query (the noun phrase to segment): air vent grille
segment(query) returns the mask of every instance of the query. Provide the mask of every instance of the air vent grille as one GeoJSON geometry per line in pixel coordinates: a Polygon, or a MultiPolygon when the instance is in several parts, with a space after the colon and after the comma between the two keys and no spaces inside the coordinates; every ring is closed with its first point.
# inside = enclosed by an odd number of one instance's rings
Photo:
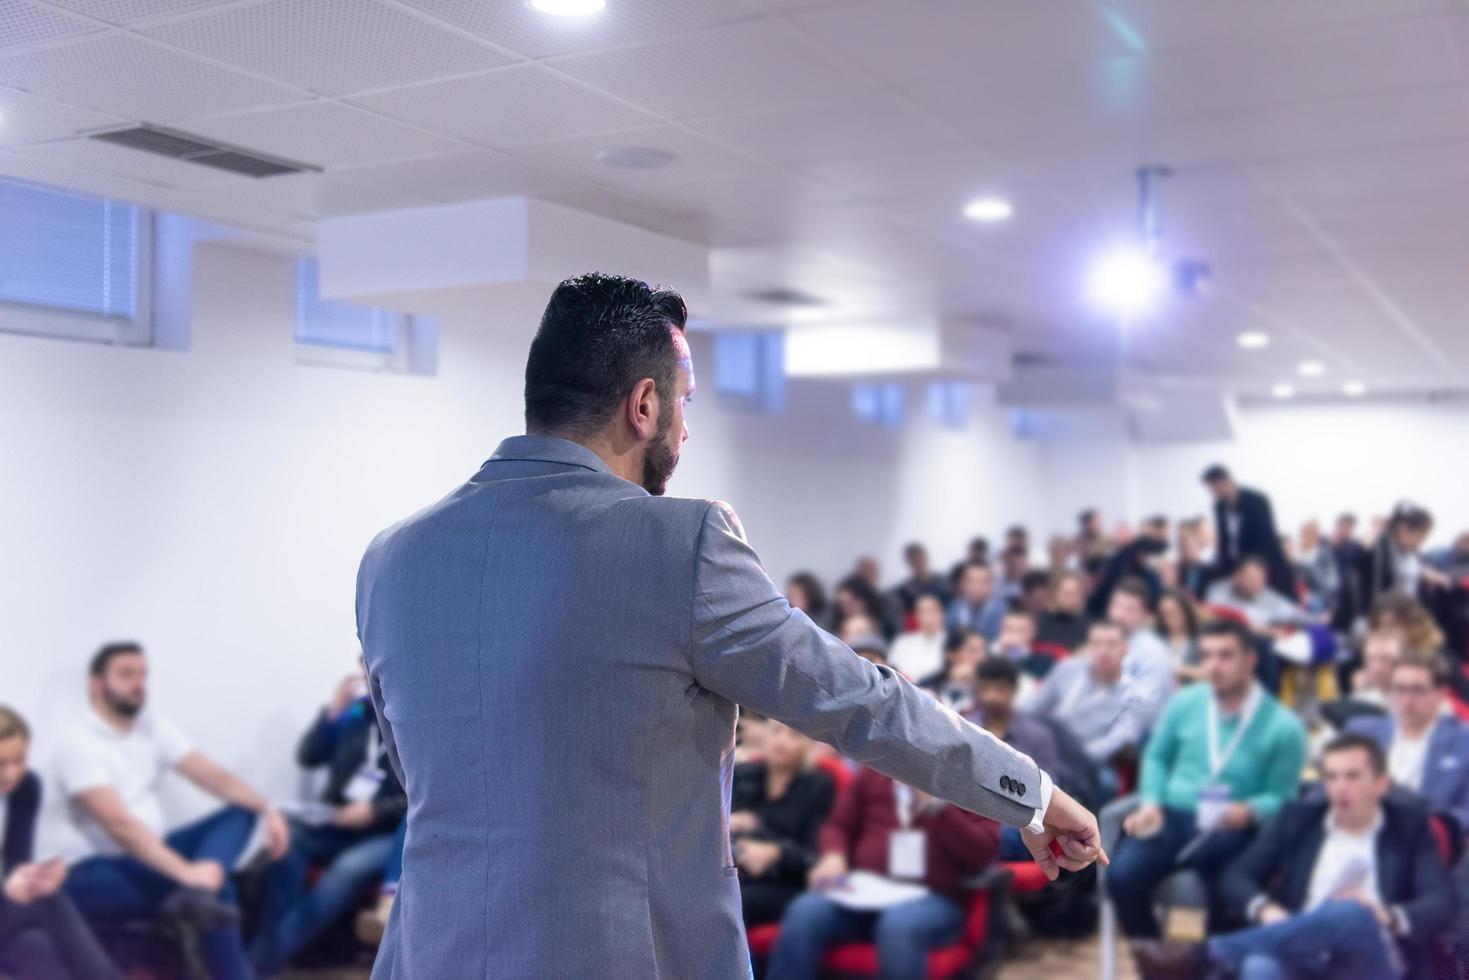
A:
{"type": "Polygon", "coordinates": [[[251,177],[261,177],[320,170],[317,166],[282,159],[219,143],[200,136],[148,124],[134,127],[90,134],[91,138],[170,158],[199,164],[251,177]]]}

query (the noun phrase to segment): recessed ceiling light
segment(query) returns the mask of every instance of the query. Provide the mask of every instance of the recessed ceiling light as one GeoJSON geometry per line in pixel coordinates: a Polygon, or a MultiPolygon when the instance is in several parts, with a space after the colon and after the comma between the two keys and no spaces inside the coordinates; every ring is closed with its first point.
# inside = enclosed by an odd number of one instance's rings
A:
{"type": "Polygon", "coordinates": [[[596,13],[604,9],[606,5],[606,0],[531,0],[531,6],[541,12],[559,16],[583,16],[596,13]]]}
{"type": "Polygon", "coordinates": [[[1299,363],[1298,370],[1301,375],[1307,377],[1318,377],[1325,373],[1325,366],[1321,362],[1313,360],[1309,360],[1299,363]]]}
{"type": "Polygon", "coordinates": [[[1270,341],[1269,335],[1261,331],[1247,331],[1240,333],[1237,337],[1238,346],[1245,349],[1261,349],[1267,347],[1270,341]]]}
{"type": "Polygon", "coordinates": [[[1351,397],[1359,397],[1365,394],[1367,389],[1364,383],[1355,380],[1346,382],[1342,386],[1342,393],[1351,397]]]}
{"type": "Polygon", "coordinates": [[[603,148],[593,155],[596,160],[606,166],[622,169],[641,170],[655,169],[666,165],[676,159],[676,155],[669,151],[652,147],[628,146],[603,148]]]}
{"type": "Polygon", "coordinates": [[[1121,247],[1102,255],[1092,268],[1089,286],[1090,299],[1098,306],[1124,318],[1143,313],[1157,301],[1167,285],[1167,273],[1154,258],[1140,247],[1121,247]]]}
{"type": "Polygon", "coordinates": [[[1276,399],[1288,399],[1293,397],[1295,393],[1294,387],[1287,383],[1282,383],[1272,386],[1271,393],[1276,399]]]}
{"type": "Polygon", "coordinates": [[[990,223],[1001,222],[1009,219],[1013,214],[1013,208],[1011,204],[1002,198],[990,196],[973,199],[964,205],[963,214],[967,219],[978,222],[990,223]]]}

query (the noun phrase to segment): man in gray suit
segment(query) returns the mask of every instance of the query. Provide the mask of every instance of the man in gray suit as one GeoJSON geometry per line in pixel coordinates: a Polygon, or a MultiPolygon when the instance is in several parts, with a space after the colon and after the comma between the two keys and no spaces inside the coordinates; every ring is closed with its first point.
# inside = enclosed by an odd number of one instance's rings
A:
{"type": "Polygon", "coordinates": [[[1024,839],[1049,875],[1103,859],[1094,819],[1025,757],[943,707],[892,671],[866,662],[791,606],[765,574],[732,509],[720,502],[662,496],[685,439],[684,408],[695,387],[679,295],[634,280],[593,274],[565,281],[554,291],[528,355],[525,394],[527,435],[508,438],[467,484],[375,538],[361,564],[357,590],[358,627],[385,744],[410,798],[403,875],[374,972],[374,978],[735,978],[749,975],[749,961],[728,827],[736,704],[773,717],[904,783],[1028,832],[1024,839]]]}

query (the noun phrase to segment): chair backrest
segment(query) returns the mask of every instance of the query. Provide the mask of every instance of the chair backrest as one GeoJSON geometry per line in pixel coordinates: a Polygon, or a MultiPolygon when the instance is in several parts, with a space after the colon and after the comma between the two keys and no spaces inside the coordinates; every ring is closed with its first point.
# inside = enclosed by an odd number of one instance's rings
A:
{"type": "Polygon", "coordinates": [[[977,950],[985,941],[989,935],[992,892],[986,888],[972,892],[969,896],[961,942],[968,950],[977,950]]]}
{"type": "Polygon", "coordinates": [[[1439,854],[1445,865],[1451,869],[1456,866],[1463,855],[1463,838],[1455,820],[1445,814],[1432,814],[1430,818],[1430,825],[1439,854]]]}
{"type": "Polygon", "coordinates": [[[832,782],[837,796],[841,795],[851,782],[852,774],[839,757],[832,755],[820,755],[815,760],[815,767],[828,775],[832,782]]]}
{"type": "Polygon", "coordinates": [[[1053,660],[1059,661],[1071,655],[1071,651],[1059,644],[1049,643],[1034,643],[1031,647],[1032,652],[1042,654],[1049,657],[1053,660]]]}

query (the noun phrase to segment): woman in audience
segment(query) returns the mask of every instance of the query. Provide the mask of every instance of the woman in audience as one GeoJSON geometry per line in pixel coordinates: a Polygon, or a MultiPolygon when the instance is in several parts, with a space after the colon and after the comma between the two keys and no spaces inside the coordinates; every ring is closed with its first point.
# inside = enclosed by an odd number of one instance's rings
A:
{"type": "Polygon", "coordinates": [[[974,704],[976,670],[985,653],[985,642],[981,635],[973,631],[957,631],[949,633],[945,646],[945,668],[918,680],[919,686],[931,692],[939,701],[962,713],[974,704]]]}
{"type": "Polygon", "coordinates": [[[945,643],[945,618],[943,605],[937,594],[925,593],[918,596],[914,604],[914,616],[917,628],[899,635],[893,643],[889,653],[889,661],[893,667],[914,681],[928,676],[943,667],[945,643]]]}
{"type": "Polygon", "coordinates": [[[804,612],[812,621],[829,630],[835,626],[831,619],[831,611],[825,590],[816,576],[808,571],[798,571],[789,578],[786,585],[786,597],[791,606],[804,612]]]}
{"type": "Polygon", "coordinates": [[[18,714],[0,705],[0,880],[0,974],[30,980],[121,980],[122,974],[117,971],[69,898],[60,891],[68,870],[60,860],[34,861],[34,837],[42,795],[40,779],[26,767],[30,738],[28,726],[18,714]]]}
{"type": "Polygon", "coordinates": [[[789,727],[773,721],[768,723],[764,759],[736,766],[732,791],[730,825],[733,855],[738,869],[746,926],[779,921],[787,905],[804,889],[807,875],[816,859],[816,837],[834,802],[834,787],[828,775],[809,766],[812,741],[789,727]]]}
{"type": "Polygon", "coordinates": [[[1332,609],[1339,586],[1339,578],[1335,554],[1322,541],[1319,523],[1313,519],[1302,524],[1299,536],[1299,545],[1295,548],[1294,565],[1298,581],[1304,585],[1306,592],[1306,604],[1309,611],[1318,612],[1332,609]]]}
{"type": "Polygon", "coordinates": [[[1156,631],[1169,649],[1173,659],[1174,674],[1179,684],[1189,683],[1203,678],[1199,663],[1198,641],[1200,622],[1200,616],[1191,597],[1184,591],[1175,588],[1167,591],[1160,597],[1156,611],[1156,631]]]}
{"type": "Polygon", "coordinates": [[[1083,576],[1074,570],[1055,575],[1051,583],[1048,609],[1037,618],[1037,630],[1035,642],[1040,645],[1055,646],[1072,652],[1085,643],[1090,621],[1083,611],[1086,597],[1086,588],[1083,576]]]}
{"type": "Polygon", "coordinates": [[[836,591],[836,613],[840,622],[850,617],[864,616],[878,627],[885,639],[891,641],[896,632],[896,626],[886,614],[886,604],[881,595],[864,576],[853,574],[843,579],[838,585],[836,591]]]}
{"type": "Polygon", "coordinates": [[[1446,645],[1444,635],[1429,612],[1421,603],[1409,596],[1398,593],[1389,593],[1380,597],[1373,606],[1368,621],[1369,630],[1373,632],[1382,630],[1397,631],[1402,634],[1405,649],[1426,656],[1439,655],[1446,645]]]}

